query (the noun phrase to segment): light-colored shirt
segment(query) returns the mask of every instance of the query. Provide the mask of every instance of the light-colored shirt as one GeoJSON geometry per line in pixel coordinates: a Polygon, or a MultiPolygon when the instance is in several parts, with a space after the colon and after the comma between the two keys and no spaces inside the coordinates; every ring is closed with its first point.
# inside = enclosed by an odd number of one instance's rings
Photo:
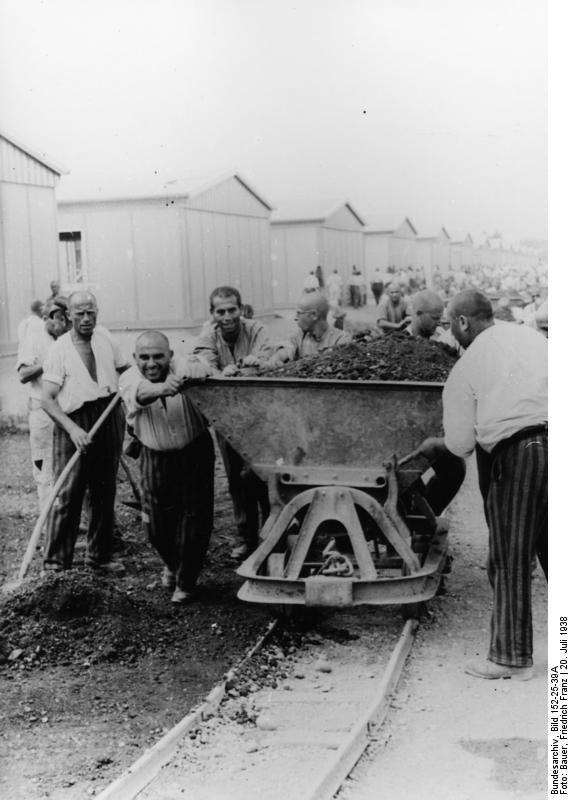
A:
{"type": "MultiPolygon", "coordinates": [[[[188,390],[173,396],[159,398],[145,405],[140,404],[137,399],[137,393],[141,382],[145,380],[137,366],[133,366],[121,375],[119,382],[121,395],[127,410],[127,423],[132,426],[136,436],[144,446],[156,451],[176,451],[182,449],[192,442],[195,438],[207,429],[202,416],[193,405],[188,390]]],[[[175,358],[171,361],[169,372],[176,374],[180,361],[175,358]]]]}
{"type": "Polygon", "coordinates": [[[334,327],[327,324],[327,326],[322,335],[318,338],[310,331],[304,332],[298,327],[291,336],[290,341],[282,346],[287,356],[288,360],[294,360],[319,353],[325,349],[350,342],[351,338],[350,334],[343,330],[334,327]]]}
{"type": "Polygon", "coordinates": [[[42,318],[34,314],[21,320],[17,328],[17,337],[19,345],[23,344],[28,333],[36,333],[41,330],[45,330],[45,323],[42,318]]]}
{"type": "Polygon", "coordinates": [[[264,326],[255,320],[240,319],[240,331],[236,340],[231,347],[224,339],[218,326],[212,326],[208,329],[203,328],[192,354],[216,370],[221,370],[230,364],[236,364],[242,359],[249,355],[256,356],[262,362],[270,358],[274,350],[264,326]]]}
{"type": "Polygon", "coordinates": [[[453,367],[443,390],[443,419],[445,444],[450,451],[459,457],[468,457],[477,443],[489,454],[499,442],[510,437],[523,428],[547,423],[547,341],[542,335],[528,327],[511,324],[495,324],[479,334],[453,367]]]}
{"type": "Polygon", "coordinates": [[[318,279],[315,275],[310,274],[304,279],[303,288],[306,290],[318,290],[320,286],[318,279]]]}
{"type": "MultiPolygon", "coordinates": [[[[28,367],[42,366],[46,358],[48,352],[55,340],[48,334],[45,327],[45,323],[42,322],[41,326],[34,325],[28,328],[24,339],[18,349],[16,370],[23,366],[28,367]]],[[[42,377],[41,375],[25,383],[30,398],[36,400],[41,400],[42,390],[42,377]]]]}
{"type": "Polygon", "coordinates": [[[378,321],[387,321],[393,323],[400,323],[405,317],[409,315],[409,304],[402,296],[396,305],[393,304],[389,295],[385,294],[380,299],[378,306],[378,321]]]}
{"type": "Polygon", "coordinates": [[[57,399],[63,411],[68,414],[78,409],[85,403],[116,393],[118,389],[118,375],[117,370],[128,366],[128,362],[122,355],[116,343],[106,329],[97,325],[90,340],[95,360],[98,381],[94,381],[72,341],[70,331],[63,335],[55,342],[48,352],[44,366],[43,380],[57,384],[60,388],[57,399]]]}
{"type": "Polygon", "coordinates": [[[333,272],[327,277],[326,282],[326,288],[336,288],[340,289],[342,282],[341,276],[337,273],[333,272]]]}

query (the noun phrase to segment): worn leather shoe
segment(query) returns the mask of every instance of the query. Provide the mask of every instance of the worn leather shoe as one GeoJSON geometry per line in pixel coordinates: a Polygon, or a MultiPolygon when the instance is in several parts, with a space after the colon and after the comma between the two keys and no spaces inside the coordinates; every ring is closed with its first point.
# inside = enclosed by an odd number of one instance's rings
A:
{"type": "Polygon", "coordinates": [[[464,671],[468,674],[477,677],[490,680],[497,679],[511,679],[522,681],[530,680],[533,676],[533,671],[532,667],[522,667],[501,665],[487,659],[479,662],[471,662],[467,664],[464,671]]]}

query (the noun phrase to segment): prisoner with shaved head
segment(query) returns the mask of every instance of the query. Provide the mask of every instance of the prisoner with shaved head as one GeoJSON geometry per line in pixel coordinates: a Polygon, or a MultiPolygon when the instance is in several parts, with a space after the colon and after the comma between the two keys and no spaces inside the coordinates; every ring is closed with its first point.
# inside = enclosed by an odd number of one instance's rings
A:
{"type": "Polygon", "coordinates": [[[327,320],[329,305],[327,298],[319,292],[307,295],[303,295],[297,305],[295,319],[297,326],[291,337],[289,342],[280,346],[276,351],[273,361],[276,364],[313,355],[325,349],[349,342],[351,338],[348,333],[329,324],[327,320]]]}
{"type": "Polygon", "coordinates": [[[192,403],[191,391],[184,391],[192,382],[204,379],[210,371],[204,364],[175,356],[164,333],[157,330],[146,330],[137,337],[133,357],[136,364],[120,378],[120,389],[127,411],[127,422],[141,445],[140,463],[143,525],[151,542],[163,560],[162,585],[173,592],[170,600],[175,604],[184,604],[196,599],[195,588],[208,547],[213,523],[214,474],[214,447],[205,420],[192,403]]]}
{"type": "Polygon", "coordinates": [[[452,333],[465,350],[448,377],[443,392],[443,417],[444,437],[426,439],[415,452],[431,460],[444,452],[466,457],[476,450],[480,485],[489,532],[488,576],[494,591],[488,659],[466,665],[467,673],[486,679],[511,678],[526,679],[532,676],[533,653],[531,603],[531,565],[535,552],[547,575],[547,466],[548,444],[547,413],[547,342],[544,336],[525,325],[495,324],[490,301],[483,293],[471,289],[460,292],[451,299],[448,310],[452,333]]]}
{"type": "MultiPolygon", "coordinates": [[[[202,330],[192,356],[206,364],[216,373],[226,377],[236,376],[241,368],[256,369],[266,363],[271,357],[274,349],[265,327],[257,320],[244,318],[241,294],[237,288],[230,286],[219,286],[212,290],[210,300],[211,325],[202,330]]],[[[261,518],[266,518],[269,512],[269,501],[266,484],[247,468],[243,459],[220,432],[215,431],[226,471],[236,525],[236,543],[231,552],[233,558],[240,559],[252,552],[257,545],[261,518]]]]}
{"type": "Polygon", "coordinates": [[[44,554],[44,572],[65,570],[72,566],[75,543],[78,534],[82,502],[88,488],[90,515],[87,536],[86,564],[96,572],[119,574],[125,570],[121,564],[112,560],[112,550],[116,477],[124,433],[124,413],[120,402],[115,406],[95,435],[91,436],[89,431],[114,399],[118,389],[118,376],[129,367],[110,333],[97,323],[98,311],[97,301],[92,292],[81,290],[72,293],[67,300],[71,329],[59,337],[48,352],[43,369],[42,407],[55,423],[53,441],[53,472],[55,481],[76,452],[80,453],[47,519],[47,533],[44,554]]]}
{"type": "Polygon", "coordinates": [[[416,293],[412,300],[412,319],[408,329],[411,335],[417,336],[427,339],[432,338],[441,322],[444,308],[444,304],[441,298],[436,292],[429,290],[423,290],[416,293]]]}
{"type": "Polygon", "coordinates": [[[395,281],[391,281],[385,288],[385,294],[381,297],[378,308],[377,328],[384,333],[396,330],[403,330],[411,322],[411,317],[409,303],[403,296],[399,284],[395,281]]]}

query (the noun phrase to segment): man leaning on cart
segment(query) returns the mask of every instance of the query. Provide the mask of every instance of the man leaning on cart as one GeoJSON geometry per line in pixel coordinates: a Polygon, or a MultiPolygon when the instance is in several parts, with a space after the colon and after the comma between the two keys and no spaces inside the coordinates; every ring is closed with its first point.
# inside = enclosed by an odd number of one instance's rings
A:
{"type": "Polygon", "coordinates": [[[488,679],[506,678],[529,679],[532,675],[532,648],[531,584],[532,562],[535,552],[547,576],[547,464],[548,442],[547,417],[547,342],[544,336],[527,326],[509,324],[495,325],[491,303],[485,295],[475,290],[464,290],[451,299],[448,310],[452,333],[466,351],[452,369],[443,391],[443,416],[444,438],[427,438],[414,453],[430,460],[448,452],[464,458],[476,450],[480,486],[489,532],[488,576],[494,593],[488,659],[466,665],[467,674],[488,679]]]}

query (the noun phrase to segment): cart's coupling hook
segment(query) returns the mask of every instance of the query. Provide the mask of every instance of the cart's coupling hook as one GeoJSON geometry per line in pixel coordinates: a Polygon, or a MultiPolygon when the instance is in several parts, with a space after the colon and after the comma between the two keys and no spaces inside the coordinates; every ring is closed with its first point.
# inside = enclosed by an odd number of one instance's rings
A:
{"type": "Polygon", "coordinates": [[[354,569],[350,560],[336,549],[336,540],[332,538],[322,552],[325,561],[316,574],[329,575],[335,575],[349,577],[353,575],[354,569]]]}

